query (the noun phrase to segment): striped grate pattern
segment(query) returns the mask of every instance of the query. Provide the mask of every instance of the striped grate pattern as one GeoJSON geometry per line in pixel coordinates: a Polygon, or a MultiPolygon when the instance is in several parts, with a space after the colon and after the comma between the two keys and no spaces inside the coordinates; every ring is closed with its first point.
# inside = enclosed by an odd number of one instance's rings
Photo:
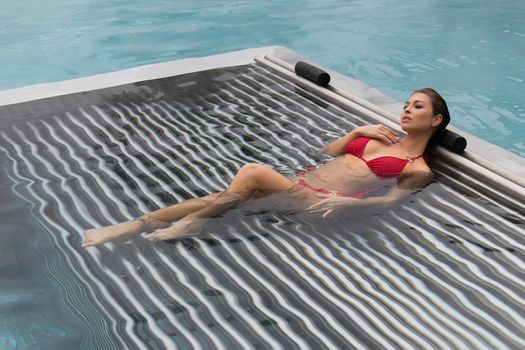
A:
{"type": "Polygon", "coordinates": [[[467,194],[454,188],[454,180],[439,172],[435,182],[394,209],[380,213],[371,211],[322,220],[279,212],[233,210],[221,217],[211,219],[203,236],[172,243],[150,243],[138,238],[87,249],[80,247],[83,230],[126,220],[181,200],[222,190],[241,165],[250,162],[264,163],[288,175],[322,160],[316,151],[329,140],[366,121],[291,84],[266,69],[255,65],[219,69],[0,108],[0,147],[3,160],[1,183],[2,207],[4,249],[0,254],[9,298],[0,299],[0,309],[6,318],[6,345],[14,341],[54,348],[117,349],[224,349],[239,348],[304,349],[343,348],[368,349],[517,349],[525,343],[525,247],[523,215],[471,191],[467,194]],[[33,302],[23,299],[30,285],[33,302]]]}

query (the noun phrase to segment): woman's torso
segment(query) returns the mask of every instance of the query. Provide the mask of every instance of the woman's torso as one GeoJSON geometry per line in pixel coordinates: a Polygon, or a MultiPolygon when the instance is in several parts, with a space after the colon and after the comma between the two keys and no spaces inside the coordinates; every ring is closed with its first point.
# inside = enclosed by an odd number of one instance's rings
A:
{"type": "Polygon", "coordinates": [[[321,188],[335,190],[344,194],[363,193],[381,185],[390,186],[392,181],[383,181],[386,179],[395,179],[405,168],[408,163],[412,163],[414,159],[420,158],[421,156],[410,158],[403,158],[404,150],[392,145],[386,145],[379,141],[365,137],[358,137],[348,143],[344,154],[338,156],[334,159],[320,166],[301,175],[308,184],[313,188],[321,188]]]}
{"type": "Polygon", "coordinates": [[[350,154],[345,154],[337,157],[329,162],[325,163],[314,169],[307,172],[303,175],[307,183],[316,188],[324,188],[334,190],[343,193],[352,193],[361,191],[372,186],[377,185],[380,180],[368,167],[363,160],[350,154]]]}

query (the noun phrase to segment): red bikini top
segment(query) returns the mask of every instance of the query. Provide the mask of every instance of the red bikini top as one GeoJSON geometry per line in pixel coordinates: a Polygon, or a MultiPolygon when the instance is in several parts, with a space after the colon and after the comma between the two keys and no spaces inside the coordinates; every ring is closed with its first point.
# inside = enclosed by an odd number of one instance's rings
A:
{"type": "Polygon", "coordinates": [[[399,176],[408,162],[412,162],[417,159],[423,156],[426,162],[426,153],[416,157],[407,157],[406,159],[392,156],[383,156],[368,160],[364,159],[362,155],[367,144],[371,138],[361,136],[351,140],[346,146],[345,152],[353,155],[359,158],[365,162],[370,170],[377,176],[380,178],[390,178],[399,176]]]}

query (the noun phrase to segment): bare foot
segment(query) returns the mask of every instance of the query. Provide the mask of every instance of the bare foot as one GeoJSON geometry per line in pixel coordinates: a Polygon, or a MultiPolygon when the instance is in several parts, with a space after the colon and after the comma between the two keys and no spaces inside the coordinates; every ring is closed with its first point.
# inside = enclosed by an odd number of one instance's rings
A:
{"type": "Polygon", "coordinates": [[[150,241],[163,240],[177,239],[198,234],[201,230],[205,220],[203,219],[181,219],[170,226],[166,228],[159,229],[152,233],[144,236],[144,238],[150,240],[150,241]]]}
{"type": "Polygon", "coordinates": [[[139,233],[144,229],[144,225],[143,221],[139,220],[132,220],[110,226],[86,230],[85,233],[85,237],[82,246],[85,247],[97,245],[111,240],[117,239],[128,238],[139,233]]]}

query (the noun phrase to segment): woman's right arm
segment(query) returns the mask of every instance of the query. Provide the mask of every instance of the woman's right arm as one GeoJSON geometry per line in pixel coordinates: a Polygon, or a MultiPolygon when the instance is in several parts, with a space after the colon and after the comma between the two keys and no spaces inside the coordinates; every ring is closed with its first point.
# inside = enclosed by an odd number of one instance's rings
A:
{"type": "Polygon", "coordinates": [[[388,144],[397,143],[397,132],[396,132],[382,124],[377,124],[375,125],[367,125],[358,127],[336,140],[328,144],[321,148],[320,153],[323,154],[336,154],[336,155],[344,153],[345,148],[348,143],[355,138],[360,136],[364,136],[374,138],[388,144]]]}

